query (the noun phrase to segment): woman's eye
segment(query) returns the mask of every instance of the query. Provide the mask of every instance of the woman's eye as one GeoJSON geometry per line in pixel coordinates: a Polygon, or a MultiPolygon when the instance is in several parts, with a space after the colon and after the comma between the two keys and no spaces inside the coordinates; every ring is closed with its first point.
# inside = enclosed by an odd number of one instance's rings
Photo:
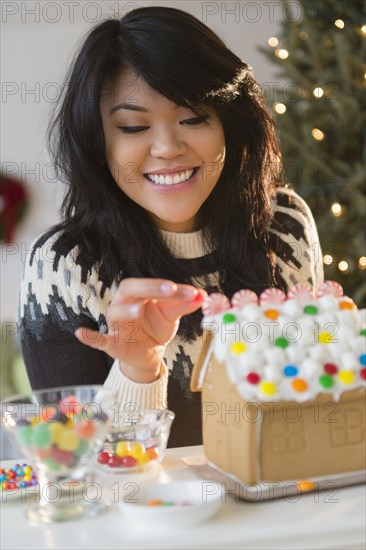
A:
{"type": "Polygon", "coordinates": [[[187,120],[183,121],[185,124],[192,125],[197,125],[203,123],[205,123],[209,117],[209,115],[204,115],[202,116],[196,117],[189,119],[185,119],[187,120]]]}
{"type": "Polygon", "coordinates": [[[123,133],[128,134],[132,134],[141,132],[149,128],[146,126],[118,126],[118,127],[123,133]]]}

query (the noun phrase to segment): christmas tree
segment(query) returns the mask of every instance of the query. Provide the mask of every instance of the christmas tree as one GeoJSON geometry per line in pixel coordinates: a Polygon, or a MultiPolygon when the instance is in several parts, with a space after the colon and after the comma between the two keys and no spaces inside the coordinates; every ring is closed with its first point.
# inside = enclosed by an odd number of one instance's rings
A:
{"type": "Polygon", "coordinates": [[[326,279],[336,280],[360,307],[365,307],[366,297],[365,271],[366,267],[365,232],[366,207],[365,196],[366,165],[365,142],[365,125],[366,119],[365,100],[366,78],[365,53],[366,23],[365,2],[348,0],[300,0],[296,3],[282,0],[283,16],[279,36],[269,38],[268,46],[259,48],[279,69],[276,75],[282,80],[276,85],[264,87],[268,103],[273,108],[284,165],[285,177],[310,206],[318,227],[321,250],[314,250],[317,261],[323,261],[326,279]]]}

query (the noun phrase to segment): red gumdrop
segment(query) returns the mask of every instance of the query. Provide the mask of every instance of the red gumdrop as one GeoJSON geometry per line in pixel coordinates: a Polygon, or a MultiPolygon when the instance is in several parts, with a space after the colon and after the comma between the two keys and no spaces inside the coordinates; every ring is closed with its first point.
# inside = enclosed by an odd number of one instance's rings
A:
{"type": "Polygon", "coordinates": [[[97,459],[100,464],[107,464],[109,460],[110,456],[111,455],[107,452],[100,452],[97,459]]]}
{"type": "Polygon", "coordinates": [[[120,459],[121,461],[122,466],[129,468],[135,466],[137,461],[134,457],[127,455],[120,459]]]}
{"type": "Polygon", "coordinates": [[[53,446],[51,450],[51,458],[56,462],[59,464],[63,465],[68,466],[73,462],[73,453],[69,451],[65,451],[58,448],[57,446],[53,446]]]}
{"type": "Polygon", "coordinates": [[[360,375],[363,380],[366,380],[366,368],[362,369],[361,368],[360,375]]]}
{"type": "Polygon", "coordinates": [[[116,455],[113,455],[109,457],[108,461],[108,465],[113,468],[120,467],[121,465],[121,459],[120,457],[116,455]]]}
{"type": "Polygon", "coordinates": [[[251,384],[258,384],[260,380],[260,376],[257,373],[253,372],[249,372],[251,373],[248,373],[247,377],[246,377],[248,382],[251,384]]]}
{"type": "Polygon", "coordinates": [[[335,364],[331,363],[326,363],[324,366],[324,370],[327,374],[331,375],[335,375],[338,371],[338,367],[335,364]]]}

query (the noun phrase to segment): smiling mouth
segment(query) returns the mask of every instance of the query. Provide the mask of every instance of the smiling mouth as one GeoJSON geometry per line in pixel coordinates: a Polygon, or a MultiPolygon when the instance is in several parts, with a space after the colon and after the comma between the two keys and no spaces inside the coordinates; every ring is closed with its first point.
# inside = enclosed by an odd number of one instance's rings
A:
{"type": "Polygon", "coordinates": [[[154,184],[159,185],[167,186],[174,185],[178,185],[186,182],[192,178],[195,173],[199,170],[199,167],[196,167],[189,170],[182,171],[175,174],[165,174],[167,175],[161,174],[144,174],[144,177],[154,184]]]}

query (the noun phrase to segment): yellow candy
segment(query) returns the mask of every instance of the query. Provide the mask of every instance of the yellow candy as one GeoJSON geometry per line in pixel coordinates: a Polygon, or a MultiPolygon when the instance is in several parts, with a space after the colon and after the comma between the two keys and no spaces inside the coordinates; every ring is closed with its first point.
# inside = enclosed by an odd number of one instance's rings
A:
{"type": "Polygon", "coordinates": [[[265,381],[260,383],[260,391],[265,395],[273,395],[276,393],[277,389],[275,384],[271,382],[265,382],[265,381]]]}
{"type": "Polygon", "coordinates": [[[24,475],[24,481],[27,482],[31,481],[32,478],[31,475],[24,475]]]}
{"type": "Polygon", "coordinates": [[[245,343],[241,342],[236,342],[238,343],[233,343],[230,347],[230,351],[235,354],[240,354],[246,351],[247,351],[247,347],[245,343]]]}
{"type": "Polygon", "coordinates": [[[130,448],[131,450],[130,442],[125,441],[121,441],[117,443],[116,448],[116,454],[120,457],[122,457],[130,454],[130,448]]]}
{"type": "Polygon", "coordinates": [[[339,372],[338,377],[342,383],[343,382],[345,384],[351,384],[353,383],[355,379],[355,375],[353,371],[348,370],[344,370],[339,372]]]}
{"type": "Polygon", "coordinates": [[[49,423],[49,430],[51,433],[52,439],[52,443],[58,444],[58,442],[60,438],[62,433],[65,429],[64,425],[60,422],[56,422],[54,423],[49,423]]]}
{"type": "Polygon", "coordinates": [[[58,440],[58,445],[59,449],[66,451],[73,451],[77,449],[79,445],[79,438],[75,433],[74,431],[68,428],[65,428],[60,434],[58,440]]]}
{"type": "Polygon", "coordinates": [[[324,331],[319,334],[319,343],[323,344],[327,344],[333,342],[333,336],[330,332],[324,331]]]}
{"type": "Polygon", "coordinates": [[[23,469],[24,476],[25,475],[31,474],[31,470],[32,471],[30,467],[29,466],[25,466],[23,469]]]}
{"type": "Polygon", "coordinates": [[[149,456],[146,454],[137,459],[137,461],[138,465],[142,466],[148,463],[150,460],[149,456]]]}
{"type": "Polygon", "coordinates": [[[137,460],[138,460],[144,456],[145,454],[146,456],[146,450],[144,445],[140,443],[136,442],[131,444],[131,448],[129,452],[129,455],[133,457],[137,460]]]}

